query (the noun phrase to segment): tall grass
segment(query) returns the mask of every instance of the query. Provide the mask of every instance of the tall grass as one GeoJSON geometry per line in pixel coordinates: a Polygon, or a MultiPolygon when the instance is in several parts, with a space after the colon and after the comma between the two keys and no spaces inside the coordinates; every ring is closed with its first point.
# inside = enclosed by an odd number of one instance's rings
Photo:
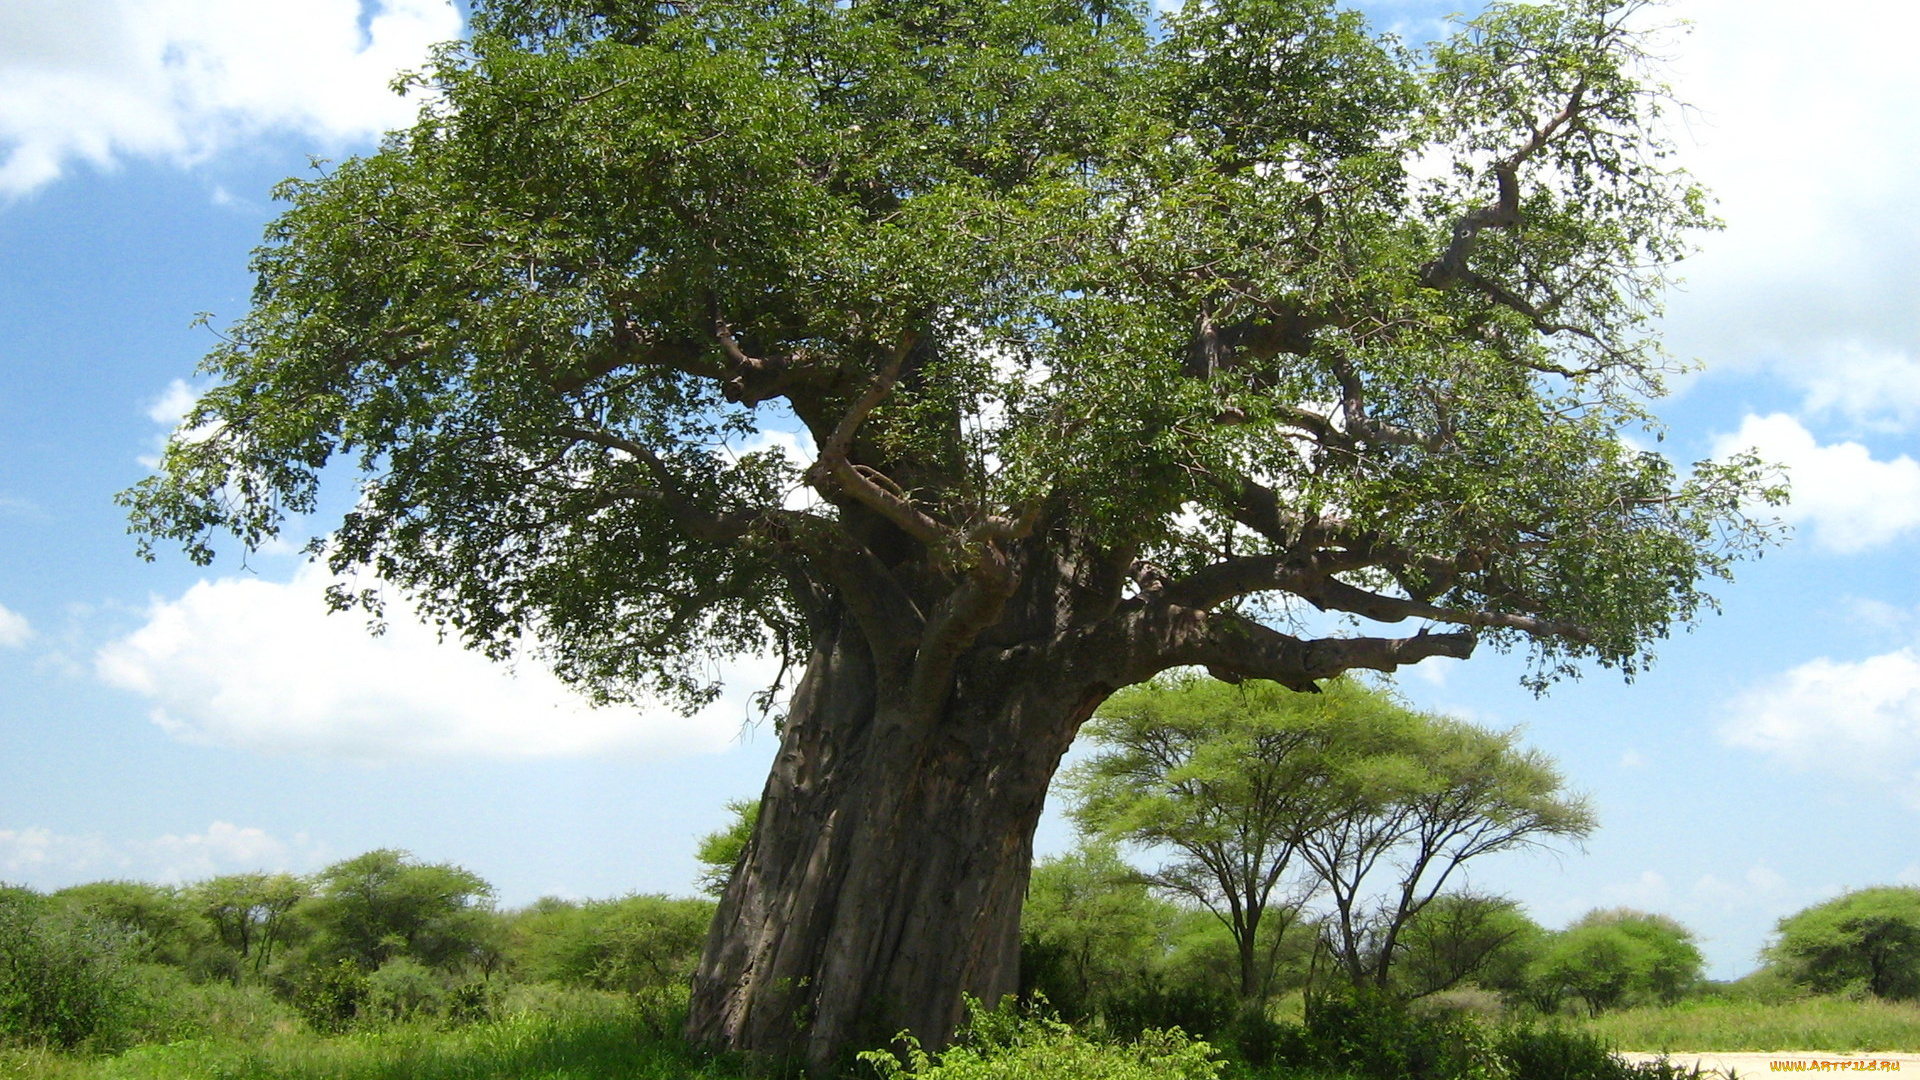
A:
{"type": "Polygon", "coordinates": [[[1587,1023],[1587,1028],[1617,1048],[1651,1052],[1674,1051],[1920,1051],[1920,1004],[1822,998],[1773,1003],[1708,998],[1667,1007],[1633,1008],[1605,1014],[1587,1023]]]}
{"type": "Polygon", "coordinates": [[[278,1032],[260,1040],[194,1039],[137,1047],[118,1056],[92,1059],[33,1051],[0,1052],[0,1080],[720,1080],[738,1077],[738,1071],[695,1052],[644,1014],[615,1003],[576,998],[565,1009],[512,1013],[501,1020],[448,1030],[418,1024],[330,1037],[306,1032],[278,1032]]]}

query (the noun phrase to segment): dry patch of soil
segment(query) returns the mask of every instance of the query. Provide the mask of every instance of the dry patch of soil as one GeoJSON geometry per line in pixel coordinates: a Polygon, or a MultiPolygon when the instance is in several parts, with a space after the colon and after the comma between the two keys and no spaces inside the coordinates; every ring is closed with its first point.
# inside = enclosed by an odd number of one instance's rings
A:
{"type": "MultiPolygon", "coordinates": [[[[1920,1080],[1920,1053],[1838,1053],[1819,1051],[1779,1051],[1775,1052],[1718,1052],[1696,1053],[1678,1052],[1666,1055],[1668,1059],[1684,1066],[1698,1066],[1722,1077],[1755,1080],[1762,1077],[1812,1073],[1833,1075],[1837,1077],[1858,1077],[1869,1075],[1904,1074],[1916,1080],[1920,1080]]],[[[1636,1062],[1656,1060],[1663,1054],[1622,1052],[1619,1057],[1636,1062]]]]}

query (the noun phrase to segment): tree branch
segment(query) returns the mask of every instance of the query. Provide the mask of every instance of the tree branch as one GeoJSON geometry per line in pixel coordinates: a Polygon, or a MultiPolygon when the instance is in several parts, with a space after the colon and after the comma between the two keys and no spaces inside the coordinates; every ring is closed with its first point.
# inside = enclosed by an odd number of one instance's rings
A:
{"type": "Polygon", "coordinates": [[[1305,561],[1282,555],[1245,556],[1214,563],[1165,588],[1167,602],[1206,610],[1241,596],[1268,591],[1284,591],[1305,599],[1321,610],[1339,610],[1383,623],[1418,618],[1470,627],[1513,629],[1539,636],[1556,636],[1583,643],[1591,640],[1591,632],[1578,625],[1520,613],[1444,607],[1421,600],[1374,593],[1342,581],[1331,575],[1373,564],[1371,553],[1318,552],[1305,561]]]}
{"type": "Polygon", "coordinates": [[[688,534],[703,541],[722,543],[738,539],[749,531],[761,515],[720,513],[703,508],[684,492],[671,468],[649,447],[637,441],[607,432],[564,424],[555,431],[565,438],[623,452],[640,462],[654,482],[655,488],[624,488],[612,493],[622,497],[656,497],[688,534]]]}

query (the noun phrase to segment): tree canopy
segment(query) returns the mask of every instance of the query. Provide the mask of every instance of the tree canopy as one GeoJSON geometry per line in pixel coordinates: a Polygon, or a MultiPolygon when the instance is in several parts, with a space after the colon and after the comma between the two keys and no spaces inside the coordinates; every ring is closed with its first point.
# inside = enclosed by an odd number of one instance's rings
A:
{"type": "Polygon", "coordinates": [[[1796,982],[1823,993],[1864,992],[1883,998],[1920,999],[1920,888],[1909,886],[1886,886],[1853,891],[1779,920],[1775,941],[1767,947],[1766,956],[1796,982]]]}
{"type": "Polygon", "coordinates": [[[1332,954],[1354,983],[1387,988],[1394,962],[1408,947],[1399,938],[1468,862],[1488,854],[1587,835],[1595,819],[1583,800],[1563,792],[1560,776],[1545,755],[1518,747],[1516,735],[1408,709],[1387,692],[1340,679],[1312,698],[1252,681],[1238,686],[1186,678],[1166,679],[1117,693],[1087,727],[1096,752],[1066,775],[1073,819],[1092,834],[1164,852],[1163,864],[1148,880],[1214,911],[1241,947],[1241,994],[1257,995],[1255,942],[1269,913],[1290,921],[1312,897],[1325,893],[1331,906],[1324,928],[1332,954]]]}
{"type": "Polygon", "coordinates": [[[1625,442],[1669,365],[1645,331],[1689,232],[1711,226],[1701,191],[1669,162],[1630,0],[1496,6],[1420,56],[1318,0],[1231,0],[1168,14],[1157,37],[1129,4],[1030,2],[627,5],[497,0],[475,7],[472,38],[438,52],[420,121],[374,153],[280,187],[288,207],[257,256],[255,306],[203,365],[214,381],[169,447],[161,473],[129,493],[136,529],[210,559],[216,530],[259,544],[315,503],[326,463],[348,455],[363,476],[360,503],[317,547],[337,568],[369,567],[474,644],[500,653],[533,634],[563,674],[608,697],[650,687],[693,699],[710,690],[705,656],[805,643],[810,591],[882,566],[929,636],[969,640],[1018,587],[1014,548],[1068,525],[1135,582],[1215,617],[1172,658],[1290,682],[1470,648],[1459,631],[1392,643],[1348,638],[1309,657],[1224,604],[1268,595],[1389,622],[1424,619],[1535,649],[1542,680],[1586,657],[1633,672],[1755,532],[1736,506],[1758,483],[1753,462],[1701,463],[1688,475],[1625,442]],[[799,425],[811,458],[794,464],[753,436],[799,425]]]}

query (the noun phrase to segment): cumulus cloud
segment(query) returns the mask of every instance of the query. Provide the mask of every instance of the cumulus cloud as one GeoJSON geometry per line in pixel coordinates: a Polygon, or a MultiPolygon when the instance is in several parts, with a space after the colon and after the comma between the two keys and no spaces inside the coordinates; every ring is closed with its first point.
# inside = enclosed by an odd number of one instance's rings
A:
{"type": "Polygon", "coordinates": [[[1850,778],[1870,777],[1894,786],[1919,808],[1914,780],[1920,779],[1920,658],[1911,647],[1857,661],[1837,661],[1823,657],[1798,666],[1737,697],[1719,734],[1728,744],[1755,750],[1797,770],[1830,772],[1850,778]]]}
{"type": "Polygon", "coordinates": [[[324,861],[326,850],[301,833],[288,842],[259,829],[215,820],[203,833],[169,834],[148,840],[113,842],[96,835],[62,835],[43,828],[0,829],[0,872],[9,878],[53,887],[86,877],[125,876],[176,884],[229,873],[259,870],[273,871],[310,869],[324,861]]]}
{"type": "Polygon", "coordinates": [[[776,664],[758,658],[742,659],[719,672],[729,689],[721,698],[689,718],[663,706],[594,708],[535,661],[510,669],[439,638],[401,603],[390,603],[388,633],[372,637],[357,615],[328,615],[322,598],[330,577],[309,563],[286,584],[239,577],[199,582],[178,599],[155,601],[140,628],[99,650],[95,671],[107,682],[151,700],[153,720],[172,735],[190,742],[260,751],[376,761],[429,757],[554,758],[616,751],[658,757],[720,750],[730,743],[749,716],[748,695],[771,682],[776,664]]]}
{"type": "Polygon", "coordinates": [[[1824,348],[1816,363],[1795,367],[1784,373],[1806,393],[1805,406],[1811,413],[1843,417],[1865,427],[1904,430],[1920,419],[1920,362],[1908,353],[1873,347],[1857,341],[1843,341],[1824,348]]]}
{"type": "Polygon", "coordinates": [[[25,617],[0,604],[0,647],[16,647],[25,643],[32,635],[31,626],[25,617]]]}
{"type": "Polygon", "coordinates": [[[284,130],[332,143],[363,140],[410,121],[415,106],[390,91],[396,73],[421,66],[432,44],[459,36],[460,17],[448,0],[302,0],[298,3],[260,3],[255,0],[11,0],[0,7],[0,194],[20,195],[55,179],[75,160],[106,168],[127,156],[192,161],[264,132],[284,130]]]}
{"type": "Polygon", "coordinates": [[[1907,179],[1920,170],[1920,142],[1904,136],[1920,106],[1920,73],[1907,54],[1920,25],[1920,9],[1868,0],[1835,0],[1814,20],[1790,0],[1682,0],[1667,11],[1692,22],[1692,33],[1670,49],[1675,93],[1691,104],[1677,132],[1686,164],[1716,193],[1727,230],[1705,240],[1702,254],[1684,266],[1690,289],[1673,299],[1677,344],[1716,363],[1757,359],[1805,388],[1818,406],[1878,412],[1893,409],[1916,419],[1914,356],[1920,356],[1920,308],[1910,302],[1920,279],[1920,205],[1912,200],[1907,179]],[[1839,388],[1835,359],[1900,392],[1891,398],[1839,388]]]}
{"type": "Polygon", "coordinates": [[[1905,454],[1890,460],[1876,460],[1866,446],[1852,441],[1821,445],[1799,420],[1782,413],[1763,417],[1748,415],[1737,432],[1716,438],[1713,452],[1718,458],[1746,448],[1756,448],[1763,459],[1786,467],[1792,490],[1792,503],[1776,511],[1782,519],[1806,528],[1817,544],[1839,553],[1854,553],[1889,542],[1920,527],[1920,463],[1905,454]]]}

